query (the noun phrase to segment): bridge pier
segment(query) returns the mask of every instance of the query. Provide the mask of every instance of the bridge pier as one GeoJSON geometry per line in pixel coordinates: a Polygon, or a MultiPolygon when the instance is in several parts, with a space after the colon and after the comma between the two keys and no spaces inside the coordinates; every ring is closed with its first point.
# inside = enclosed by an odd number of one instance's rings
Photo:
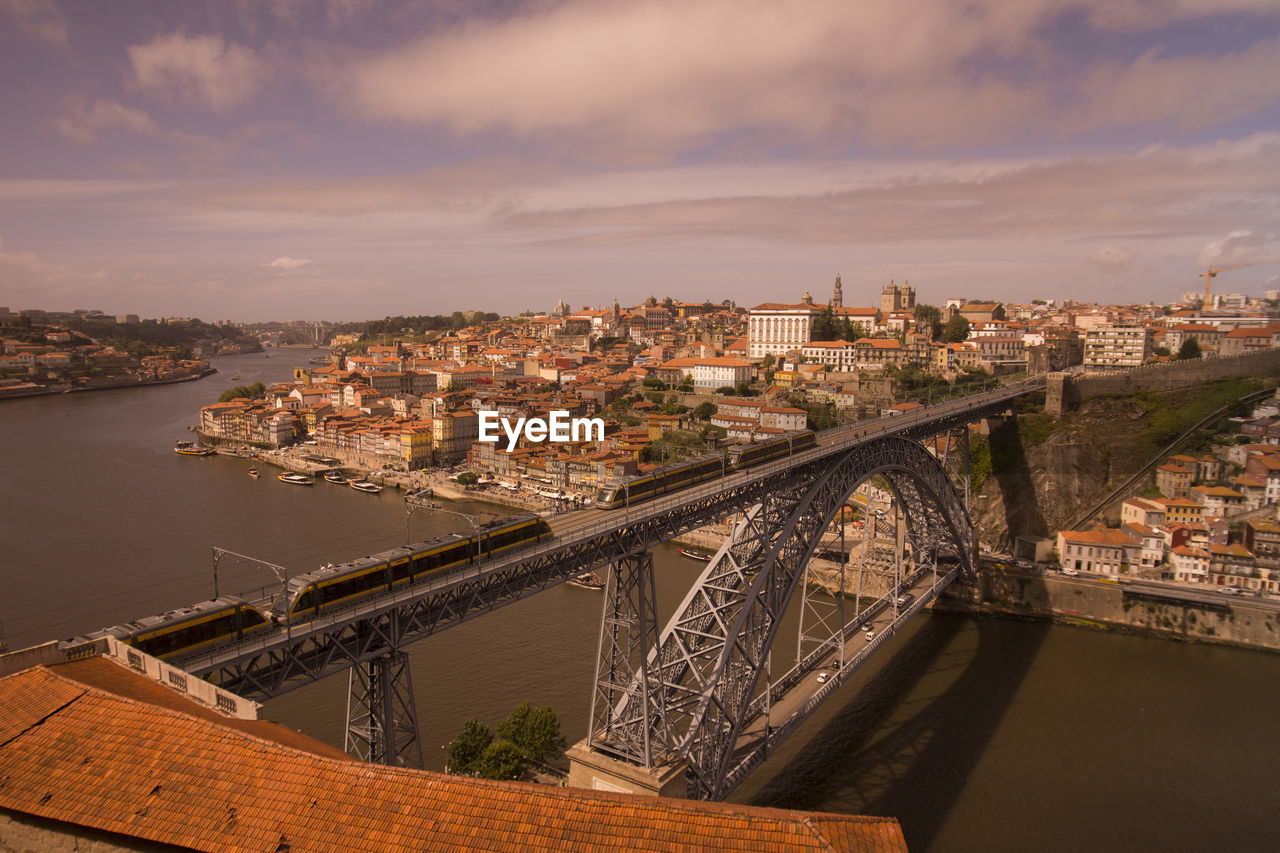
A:
{"type": "Polygon", "coordinates": [[[675,759],[671,763],[647,768],[606,754],[590,747],[587,739],[573,745],[566,753],[570,761],[568,785],[573,787],[684,799],[689,791],[686,777],[687,763],[681,759],[675,759]]]}
{"type": "Polygon", "coordinates": [[[659,695],[656,673],[650,671],[652,655],[658,647],[660,627],[656,610],[656,583],[651,555],[646,549],[623,556],[611,563],[601,621],[595,688],[592,695],[589,732],[585,742],[588,748],[625,759],[644,768],[651,768],[667,750],[666,717],[659,695]]]}
{"type": "Polygon", "coordinates": [[[416,715],[416,708],[407,651],[393,649],[385,654],[362,663],[352,664],[349,673],[346,732],[343,750],[364,761],[392,766],[409,766],[422,769],[423,762],[416,715]]]}

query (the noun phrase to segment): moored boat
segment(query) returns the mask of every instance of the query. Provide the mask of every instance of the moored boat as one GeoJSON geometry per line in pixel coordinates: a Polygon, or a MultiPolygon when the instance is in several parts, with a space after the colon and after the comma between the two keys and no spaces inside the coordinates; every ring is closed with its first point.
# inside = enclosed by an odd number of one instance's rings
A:
{"type": "Polygon", "coordinates": [[[348,482],[341,474],[336,471],[328,471],[323,476],[324,480],[330,483],[339,484],[344,484],[348,482]]]}
{"type": "Polygon", "coordinates": [[[585,572],[570,579],[565,582],[569,585],[592,590],[602,590],[605,585],[604,580],[598,575],[592,572],[585,572]]]}
{"type": "Polygon", "coordinates": [[[293,472],[278,474],[277,478],[282,482],[299,485],[311,485],[315,482],[311,477],[293,472]]]}
{"type": "Polygon", "coordinates": [[[371,482],[359,480],[353,480],[348,483],[354,489],[364,492],[374,494],[381,492],[384,487],[371,482]]]}
{"type": "Polygon", "coordinates": [[[212,448],[202,447],[198,443],[190,441],[179,441],[174,446],[174,452],[180,455],[201,456],[213,455],[217,452],[212,448]]]}
{"type": "Polygon", "coordinates": [[[687,549],[681,548],[677,551],[684,556],[699,561],[708,562],[712,559],[710,555],[704,554],[687,549]]]}

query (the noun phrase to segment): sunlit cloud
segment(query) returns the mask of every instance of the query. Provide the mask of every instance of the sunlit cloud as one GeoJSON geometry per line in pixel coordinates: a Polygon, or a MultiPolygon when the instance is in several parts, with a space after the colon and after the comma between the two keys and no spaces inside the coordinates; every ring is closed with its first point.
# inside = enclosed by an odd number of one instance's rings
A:
{"type": "Polygon", "coordinates": [[[0,0],[0,18],[7,18],[26,34],[40,41],[63,47],[67,46],[67,23],[66,18],[53,0],[0,0]]]}
{"type": "Polygon", "coordinates": [[[272,261],[266,266],[283,273],[294,272],[311,266],[314,262],[310,259],[300,258],[293,258],[285,256],[272,261]]]}
{"type": "Polygon", "coordinates": [[[91,105],[83,97],[76,95],[64,100],[61,113],[52,120],[53,127],[61,134],[76,143],[87,144],[94,142],[102,132],[112,129],[118,129],[134,133],[153,133],[156,129],[150,117],[143,111],[123,105],[113,100],[96,98],[91,105]]]}
{"type": "MultiPolygon", "coordinates": [[[[1130,60],[1104,62],[1086,75],[1065,74],[1043,31],[1057,16],[1081,4],[1046,0],[1012,4],[987,0],[965,4],[926,2],[847,3],[842,0],[812,0],[800,16],[769,0],[693,4],[671,0],[620,2],[572,0],[543,9],[433,34],[380,54],[320,70],[331,92],[353,112],[378,122],[437,125],[463,134],[495,129],[523,137],[575,135],[578,144],[687,147],[735,130],[767,131],[779,137],[855,139],[878,145],[905,143],[921,148],[1139,124],[1168,122],[1197,127],[1253,113],[1280,100],[1280,41],[1265,38],[1236,53],[1175,56],[1153,49],[1130,60]]],[[[1245,0],[1229,4],[1135,0],[1095,14],[1094,25],[1130,28],[1145,13],[1147,25],[1219,15],[1234,9],[1275,15],[1275,7],[1245,0]]]]}
{"type": "Polygon", "coordinates": [[[255,94],[270,72],[270,67],[247,48],[226,42],[219,36],[186,36],[182,31],[156,37],[148,43],[128,47],[135,86],[146,93],[195,106],[206,106],[216,110],[224,110],[239,105],[255,94]]]}

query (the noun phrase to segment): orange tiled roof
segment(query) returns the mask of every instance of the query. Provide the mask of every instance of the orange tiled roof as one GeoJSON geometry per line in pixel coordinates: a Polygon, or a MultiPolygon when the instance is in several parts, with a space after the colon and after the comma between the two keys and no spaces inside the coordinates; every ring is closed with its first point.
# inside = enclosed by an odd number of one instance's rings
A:
{"type": "Polygon", "coordinates": [[[906,850],[900,827],[892,818],[844,816],[554,788],[523,783],[490,782],[352,761],[315,742],[282,744],[268,731],[283,728],[265,723],[258,732],[245,731],[177,699],[156,703],[148,680],[105,658],[29,669],[0,680],[0,808],[149,841],[206,850],[383,850],[449,847],[522,850],[615,849],[906,850]]]}

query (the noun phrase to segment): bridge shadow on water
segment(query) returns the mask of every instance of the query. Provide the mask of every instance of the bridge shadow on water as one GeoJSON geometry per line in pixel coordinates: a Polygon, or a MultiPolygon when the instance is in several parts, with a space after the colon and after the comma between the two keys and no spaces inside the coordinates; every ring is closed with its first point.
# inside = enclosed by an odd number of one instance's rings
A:
{"type": "Polygon", "coordinates": [[[930,847],[965,788],[968,777],[982,757],[1036,657],[1050,626],[940,613],[929,616],[872,678],[856,686],[857,694],[749,801],[756,805],[897,817],[912,850],[930,847]]]}

